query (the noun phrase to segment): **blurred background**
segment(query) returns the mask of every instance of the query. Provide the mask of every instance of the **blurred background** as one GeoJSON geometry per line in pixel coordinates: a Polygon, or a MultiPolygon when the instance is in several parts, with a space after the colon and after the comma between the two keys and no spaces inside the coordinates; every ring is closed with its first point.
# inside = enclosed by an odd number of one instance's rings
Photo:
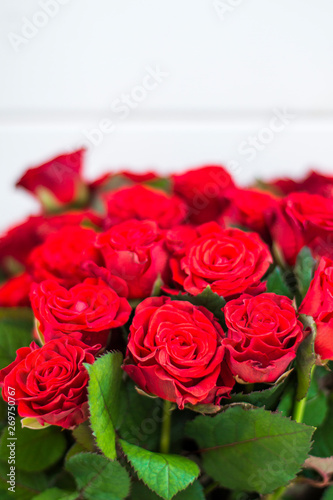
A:
{"type": "Polygon", "coordinates": [[[37,204],[22,190],[14,190],[14,183],[26,169],[59,154],[83,146],[87,147],[86,175],[90,180],[108,170],[129,169],[139,172],[151,169],[166,173],[210,163],[225,164],[240,185],[252,182],[259,177],[266,179],[288,175],[298,178],[312,168],[333,174],[333,32],[332,27],[333,3],[328,0],[140,0],[93,0],[2,0],[1,4],[0,155],[1,182],[0,186],[1,230],[31,213],[37,213],[37,204]]]}

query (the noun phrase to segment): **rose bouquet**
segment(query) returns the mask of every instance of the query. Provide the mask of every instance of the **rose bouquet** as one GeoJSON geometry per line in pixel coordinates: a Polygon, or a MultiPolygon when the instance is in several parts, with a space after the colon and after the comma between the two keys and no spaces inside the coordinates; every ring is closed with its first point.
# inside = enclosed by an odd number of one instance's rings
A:
{"type": "Polygon", "coordinates": [[[40,202],[40,213],[9,229],[0,239],[0,384],[2,388],[0,456],[0,499],[71,500],[163,499],[167,500],[319,498],[324,489],[324,499],[333,498],[333,378],[329,369],[333,354],[333,178],[313,172],[300,182],[284,179],[240,189],[223,167],[212,165],[163,178],[155,174],[110,173],[90,183],[82,175],[83,149],[57,158],[27,171],[17,184],[32,193],[40,202]]]}

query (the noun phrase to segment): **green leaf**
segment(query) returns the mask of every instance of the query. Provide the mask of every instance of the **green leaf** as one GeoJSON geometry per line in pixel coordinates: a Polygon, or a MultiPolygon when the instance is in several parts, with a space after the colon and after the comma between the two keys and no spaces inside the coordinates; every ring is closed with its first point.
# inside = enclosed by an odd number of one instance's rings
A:
{"type": "Polygon", "coordinates": [[[327,400],[326,396],[323,391],[319,388],[317,376],[318,366],[312,378],[310,387],[307,396],[304,413],[302,421],[306,424],[315,427],[319,427],[323,422],[325,418],[328,408],[327,400]]]}
{"type": "Polygon", "coordinates": [[[275,409],[278,402],[288,383],[289,382],[285,381],[281,383],[260,391],[255,391],[248,394],[239,393],[231,395],[231,399],[227,400],[226,404],[239,403],[247,403],[257,407],[261,407],[265,406],[265,408],[270,410],[275,409]]]}
{"type": "Polygon", "coordinates": [[[131,443],[153,450],[157,449],[159,445],[160,432],[163,410],[163,403],[161,399],[157,398],[151,398],[140,394],[136,391],[134,383],[131,379],[127,379],[124,389],[122,392],[121,413],[123,418],[120,427],[120,434],[122,438],[131,443]]]}
{"type": "Polygon", "coordinates": [[[138,476],[146,485],[164,499],[169,500],[175,496],[180,491],[184,489],[196,479],[200,472],[196,463],[184,457],[177,455],[170,455],[151,452],[120,439],[121,447],[138,476]]]}
{"type": "Polygon", "coordinates": [[[325,490],[327,491],[325,491],[323,496],[322,497],[321,496],[322,500],[333,500],[333,486],[330,486],[330,487],[325,490]]]}
{"type": "Polygon", "coordinates": [[[296,359],[297,381],[296,399],[299,401],[305,397],[310,386],[311,378],[311,373],[316,360],[314,345],[316,334],[316,324],[311,316],[301,315],[299,317],[303,324],[305,329],[310,328],[310,333],[302,342],[298,349],[296,359]]]}
{"type": "Polygon", "coordinates": [[[78,493],[74,492],[65,491],[58,488],[51,488],[46,490],[42,493],[34,497],[33,500],[77,500],[78,496],[78,493]]]}
{"type": "Polygon", "coordinates": [[[72,433],[74,437],[78,444],[79,444],[87,451],[92,451],[90,452],[96,451],[95,448],[95,440],[88,422],[84,422],[75,428],[72,433]]]}
{"type": "Polygon", "coordinates": [[[129,495],[130,481],[127,471],[116,461],[111,462],[106,458],[101,455],[87,453],[83,453],[74,456],[66,463],[65,467],[74,477],[80,491],[80,497],[89,500],[120,500],[125,498],[129,495]]]}
{"type": "Polygon", "coordinates": [[[31,310],[28,316],[26,308],[14,308],[4,309],[3,307],[0,311],[0,369],[4,368],[14,361],[17,349],[21,347],[28,346],[32,340],[33,318],[31,310]]]}
{"type": "Polygon", "coordinates": [[[224,315],[222,310],[226,302],[224,298],[211,290],[211,287],[208,285],[203,292],[195,296],[187,294],[182,294],[182,291],[177,295],[170,295],[171,300],[186,301],[196,306],[202,306],[204,307],[214,314],[215,317],[224,323],[224,315]]]}
{"type": "Polygon", "coordinates": [[[197,441],[201,449],[204,471],[224,487],[244,491],[256,491],[262,494],[267,494],[288,483],[300,470],[310,450],[313,428],[292,421],[276,413],[272,413],[261,408],[246,410],[238,406],[229,408],[224,412],[212,417],[199,416],[187,425],[187,432],[189,436],[197,441]]]}
{"type": "Polygon", "coordinates": [[[29,500],[33,499],[36,495],[43,491],[47,488],[47,483],[46,476],[41,473],[35,473],[31,474],[15,469],[15,493],[9,492],[8,491],[9,484],[7,483],[10,464],[6,463],[0,462],[0,494],[1,498],[4,491],[8,492],[8,497],[17,500],[29,500]]]}
{"type": "Polygon", "coordinates": [[[90,415],[90,421],[96,440],[98,446],[105,455],[112,460],[116,459],[116,440],[115,427],[117,427],[119,419],[119,405],[121,380],[123,372],[121,368],[122,360],[122,354],[119,352],[111,352],[97,359],[95,363],[91,365],[87,364],[85,366],[89,373],[88,396],[90,415]]]}
{"type": "MultiPolygon", "coordinates": [[[[42,471],[50,467],[60,460],[65,452],[67,445],[65,436],[61,429],[54,426],[47,427],[45,430],[33,430],[21,427],[20,421],[16,419],[15,432],[15,443],[16,467],[22,471],[31,472],[42,471]]],[[[8,457],[8,444],[12,438],[9,434],[7,427],[3,432],[0,442],[0,460],[7,461],[8,457]]]]}
{"type": "Polygon", "coordinates": [[[311,251],[308,247],[304,247],[299,253],[297,257],[294,272],[297,281],[298,287],[303,299],[306,294],[310,285],[310,283],[313,277],[314,267],[316,262],[312,255],[311,251]]]}
{"type": "Polygon", "coordinates": [[[293,295],[285,280],[282,272],[279,267],[275,267],[272,273],[268,276],[267,281],[267,292],[286,296],[293,299],[293,295]]]}
{"type": "Polygon", "coordinates": [[[333,456],[333,405],[332,394],[328,401],[328,409],[323,423],[319,426],[315,432],[313,437],[314,441],[313,446],[311,453],[312,455],[322,457],[328,457],[333,456]]]}
{"type": "Polygon", "coordinates": [[[161,190],[169,194],[171,194],[172,188],[172,183],[170,178],[157,177],[159,178],[149,180],[149,181],[144,182],[145,185],[152,188],[161,190]]]}
{"type": "MultiPolygon", "coordinates": [[[[205,496],[201,485],[198,481],[194,481],[194,483],[188,486],[185,490],[181,491],[175,495],[174,500],[205,500],[205,496]]],[[[136,482],[132,484],[131,493],[131,500],[159,500],[162,498],[159,496],[142,483],[140,482],[136,482]]]]}

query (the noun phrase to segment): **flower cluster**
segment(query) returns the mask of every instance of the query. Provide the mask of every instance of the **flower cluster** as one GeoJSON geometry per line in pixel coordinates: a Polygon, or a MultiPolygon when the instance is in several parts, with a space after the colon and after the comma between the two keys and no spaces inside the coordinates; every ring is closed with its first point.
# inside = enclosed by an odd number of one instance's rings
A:
{"type": "Polygon", "coordinates": [[[143,392],[175,403],[181,409],[198,405],[222,405],[245,384],[275,384],[292,365],[300,345],[310,332],[301,321],[303,315],[312,315],[318,328],[315,346],[317,355],[323,359],[333,359],[333,218],[332,181],[315,173],[300,183],[284,180],[245,189],[238,186],[222,166],[212,165],[163,178],[153,174],[110,173],[90,183],[82,175],[83,150],[56,158],[27,171],[17,185],[30,191],[41,202],[41,212],[10,229],[0,238],[0,265],[4,280],[0,287],[0,306],[4,308],[31,308],[35,319],[30,346],[18,349],[15,361],[0,371],[3,399],[8,400],[8,388],[15,388],[19,416],[37,419],[38,423],[73,428],[88,418],[87,401],[88,365],[107,351],[121,350],[124,356],[123,370],[143,392]],[[274,289],[273,273],[282,281],[294,272],[298,256],[304,246],[311,250],[315,271],[308,290],[300,291],[292,280],[274,289]]]}

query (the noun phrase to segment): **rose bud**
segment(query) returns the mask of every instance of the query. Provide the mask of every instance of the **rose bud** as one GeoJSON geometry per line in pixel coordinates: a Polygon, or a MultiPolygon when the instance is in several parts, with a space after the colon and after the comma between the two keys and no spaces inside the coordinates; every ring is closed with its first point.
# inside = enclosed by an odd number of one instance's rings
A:
{"type": "Polygon", "coordinates": [[[151,221],[130,220],[114,226],[105,233],[98,235],[96,242],[96,246],[100,249],[105,261],[105,265],[112,275],[120,278],[124,280],[128,287],[128,299],[146,298],[152,294],[154,284],[159,275],[162,279],[166,277],[168,255],[164,247],[164,239],[161,231],[155,222],[151,221]]]}
{"type": "Polygon", "coordinates": [[[234,183],[228,172],[222,166],[213,165],[187,171],[183,174],[176,174],[172,176],[174,187],[174,193],[184,200],[189,207],[189,222],[193,224],[201,224],[217,219],[228,205],[229,201],[225,196],[227,190],[234,187],[234,183]]]}
{"type": "Polygon", "coordinates": [[[235,382],[224,360],[225,348],[223,344],[224,332],[212,313],[202,307],[196,307],[185,301],[172,301],[167,297],[152,297],[145,300],[138,305],[131,327],[126,356],[123,368],[142,390],[167,400],[175,402],[182,409],[186,403],[194,405],[201,403],[218,403],[221,397],[228,397],[235,382]]]}
{"type": "Polygon", "coordinates": [[[323,359],[333,359],[333,272],[333,260],[325,257],[322,257],[308,291],[302,303],[299,308],[299,312],[313,317],[317,326],[317,332],[315,340],[315,351],[323,359]]]}
{"type": "Polygon", "coordinates": [[[30,296],[33,311],[39,323],[38,327],[46,342],[59,335],[59,331],[64,335],[73,334],[83,342],[89,345],[101,344],[105,347],[111,329],[124,325],[128,321],[131,311],[131,307],[125,298],[121,297],[101,279],[89,278],[81,283],[72,287],[68,290],[53,280],[47,280],[39,284],[32,285],[30,296]]]}
{"type": "Polygon", "coordinates": [[[65,287],[70,287],[82,281],[92,275],[84,267],[85,263],[91,261],[99,265],[103,264],[102,257],[99,251],[95,246],[95,242],[97,234],[91,229],[70,226],[61,229],[55,233],[50,235],[43,244],[35,248],[30,254],[27,265],[29,271],[34,281],[39,282],[49,279],[55,280],[65,287]]]}
{"type": "Polygon", "coordinates": [[[15,361],[0,371],[0,386],[3,387],[2,394],[4,401],[11,399],[13,388],[15,392],[15,403],[18,407],[18,414],[22,417],[36,418],[41,425],[47,424],[56,425],[71,429],[88,419],[87,385],[89,377],[83,363],[94,364],[93,350],[81,342],[71,337],[63,337],[49,342],[40,348],[34,342],[28,347],[23,347],[17,350],[17,355],[15,361]]]}
{"type": "Polygon", "coordinates": [[[258,293],[265,289],[265,283],[260,283],[260,279],[264,275],[272,261],[272,257],[267,246],[256,233],[247,233],[237,229],[222,229],[217,223],[208,223],[197,228],[198,237],[187,245],[184,256],[180,259],[178,267],[174,262],[171,264],[173,272],[173,278],[175,282],[183,286],[186,291],[194,295],[199,294],[209,285],[213,291],[226,298],[231,298],[245,291],[252,293],[258,293]]]}
{"type": "Polygon", "coordinates": [[[122,188],[107,194],[104,199],[107,209],[107,215],[105,223],[107,228],[119,223],[130,219],[145,220],[150,219],[158,223],[159,227],[164,228],[169,228],[180,223],[185,219],[187,212],[187,208],[184,202],[176,196],[169,196],[163,191],[140,185],[134,185],[134,186],[122,188]]]}
{"type": "Polygon", "coordinates": [[[271,293],[264,293],[255,297],[245,294],[227,303],[224,308],[225,319],[228,330],[226,344],[228,363],[234,376],[240,380],[249,383],[273,383],[283,374],[296,355],[297,348],[304,338],[303,325],[298,319],[292,302],[289,298],[271,293]]]}
{"type": "Polygon", "coordinates": [[[89,195],[88,189],[81,176],[82,163],[84,148],[73,153],[61,155],[37,167],[28,169],[16,185],[24,188],[34,194],[41,203],[46,212],[58,210],[65,205],[83,206],[87,203],[89,195]]]}

